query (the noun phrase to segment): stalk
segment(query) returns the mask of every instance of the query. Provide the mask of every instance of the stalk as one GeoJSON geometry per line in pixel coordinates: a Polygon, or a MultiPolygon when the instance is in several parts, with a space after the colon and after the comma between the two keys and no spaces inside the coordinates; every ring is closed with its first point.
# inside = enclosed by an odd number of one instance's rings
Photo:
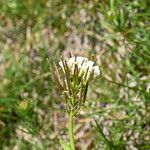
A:
{"type": "Polygon", "coordinates": [[[75,150],[74,140],[73,127],[73,112],[72,109],[69,113],[69,135],[70,145],[72,150],[75,150]]]}

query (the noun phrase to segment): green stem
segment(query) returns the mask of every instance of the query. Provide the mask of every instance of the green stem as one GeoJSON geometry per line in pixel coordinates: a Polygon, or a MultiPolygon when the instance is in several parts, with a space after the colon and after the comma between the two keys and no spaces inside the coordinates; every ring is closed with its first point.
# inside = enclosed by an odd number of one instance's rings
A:
{"type": "Polygon", "coordinates": [[[71,110],[69,114],[69,135],[70,145],[72,150],[75,150],[74,140],[73,129],[73,111],[71,110]]]}

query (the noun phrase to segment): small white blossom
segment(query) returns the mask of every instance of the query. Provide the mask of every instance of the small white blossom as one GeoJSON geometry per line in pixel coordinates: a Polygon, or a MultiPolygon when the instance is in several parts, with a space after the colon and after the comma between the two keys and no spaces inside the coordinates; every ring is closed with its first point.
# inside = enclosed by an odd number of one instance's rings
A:
{"type": "Polygon", "coordinates": [[[78,56],[74,57],[72,57],[68,59],[63,59],[63,60],[59,62],[59,66],[58,67],[54,61],[54,64],[52,66],[54,70],[54,77],[58,85],[59,90],[61,91],[61,96],[66,100],[67,108],[66,106],[66,110],[69,114],[73,109],[74,116],[76,116],[84,105],[85,103],[88,91],[89,83],[93,80],[98,76],[100,75],[100,67],[96,65],[95,66],[95,62],[88,59],[89,58],[78,56]]]}
{"type": "MultiPolygon", "coordinates": [[[[86,75],[87,80],[89,78],[91,74],[92,74],[94,78],[100,75],[100,70],[99,66],[95,66],[93,61],[89,60],[85,57],[78,56],[76,57],[72,57],[68,60],[66,62],[68,67],[71,74],[74,74],[75,65],[76,65],[79,71],[79,76],[83,76],[84,78],[86,75]]],[[[60,67],[64,70],[64,66],[62,61],[59,62],[60,67]]]]}

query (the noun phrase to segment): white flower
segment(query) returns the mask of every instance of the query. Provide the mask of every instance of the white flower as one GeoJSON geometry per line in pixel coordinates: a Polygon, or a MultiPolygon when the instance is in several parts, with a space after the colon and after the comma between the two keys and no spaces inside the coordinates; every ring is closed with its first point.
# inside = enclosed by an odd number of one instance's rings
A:
{"type": "MultiPolygon", "coordinates": [[[[78,75],[81,76],[83,76],[84,79],[86,76],[86,80],[88,80],[91,74],[92,74],[94,78],[100,75],[100,70],[99,66],[95,66],[94,64],[95,64],[93,61],[89,60],[85,57],[78,56],[76,57],[72,57],[68,60],[66,62],[68,67],[71,74],[74,74],[74,69],[76,64],[77,66],[79,71],[78,75]]],[[[60,66],[63,70],[64,72],[64,66],[62,61],[60,61],[59,64],[60,66]]]]}

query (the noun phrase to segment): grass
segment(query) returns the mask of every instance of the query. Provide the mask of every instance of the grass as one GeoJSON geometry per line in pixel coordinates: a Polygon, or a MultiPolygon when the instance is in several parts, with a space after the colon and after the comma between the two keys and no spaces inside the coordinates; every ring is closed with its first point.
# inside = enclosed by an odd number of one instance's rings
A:
{"type": "Polygon", "coordinates": [[[51,149],[60,149],[59,140],[67,139],[67,126],[66,122],[67,118],[62,100],[59,96],[59,92],[50,74],[54,72],[49,72],[49,66],[46,59],[48,58],[58,62],[62,54],[66,56],[67,51],[71,51],[79,55],[90,57],[94,54],[97,58],[97,62],[100,66],[102,71],[102,76],[89,88],[88,100],[85,107],[76,120],[75,136],[78,149],[109,149],[110,141],[118,149],[132,149],[133,147],[139,150],[148,150],[150,147],[149,143],[150,137],[149,124],[150,120],[149,113],[150,107],[149,103],[150,97],[149,91],[150,77],[149,73],[150,67],[150,28],[149,24],[150,18],[150,4],[148,0],[143,1],[139,0],[105,0],[100,2],[96,0],[92,1],[75,1],[67,0],[63,1],[39,0],[38,1],[32,0],[23,1],[17,0],[0,0],[0,7],[0,71],[0,149],[51,149]],[[96,124],[92,119],[96,118],[96,124]]]}

